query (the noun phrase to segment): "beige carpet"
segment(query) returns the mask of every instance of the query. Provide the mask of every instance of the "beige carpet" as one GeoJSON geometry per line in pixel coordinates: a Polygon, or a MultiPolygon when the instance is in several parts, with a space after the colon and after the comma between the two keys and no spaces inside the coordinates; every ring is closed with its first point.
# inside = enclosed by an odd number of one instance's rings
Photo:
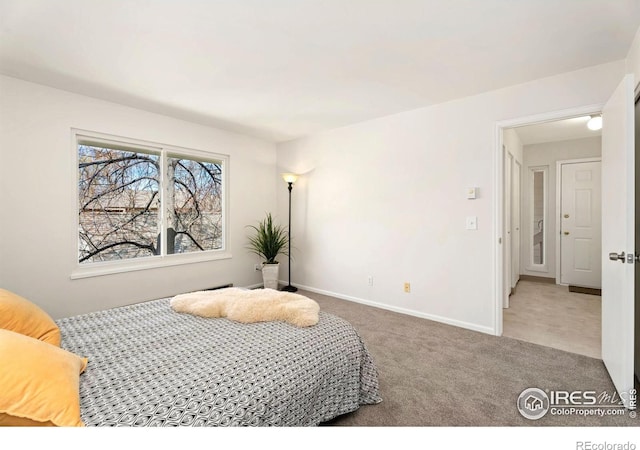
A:
{"type": "Polygon", "coordinates": [[[623,417],[546,416],[534,422],[522,417],[516,407],[516,399],[524,389],[531,387],[554,390],[589,390],[613,392],[613,387],[602,362],[597,359],[508,338],[492,336],[443,324],[308,292],[299,292],[317,301],[323,311],[329,312],[347,319],[356,327],[372,355],[378,367],[383,402],[377,405],[362,406],[359,410],[333,420],[330,425],[353,426],[605,426],[638,425],[638,420],[629,418],[627,414],[623,417]]]}

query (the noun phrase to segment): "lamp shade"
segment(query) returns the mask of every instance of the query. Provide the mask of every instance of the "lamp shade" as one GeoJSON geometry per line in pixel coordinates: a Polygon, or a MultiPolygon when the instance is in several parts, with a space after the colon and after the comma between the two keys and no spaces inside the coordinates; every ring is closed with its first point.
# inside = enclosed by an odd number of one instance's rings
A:
{"type": "Polygon", "coordinates": [[[290,183],[295,183],[298,177],[298,175],[291,173],[283,173],[282,176],[285,182],[290,183]]]}

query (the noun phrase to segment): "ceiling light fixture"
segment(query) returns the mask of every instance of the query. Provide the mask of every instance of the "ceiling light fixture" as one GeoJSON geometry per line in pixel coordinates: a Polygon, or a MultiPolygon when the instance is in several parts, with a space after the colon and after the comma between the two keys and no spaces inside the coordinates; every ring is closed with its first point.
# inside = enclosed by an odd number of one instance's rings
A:
{"type": "Polygon", "coordinates": [[[591,116],[588,122],[587,123],[587,127],[591,130],[595,130],[593,131],[600,130],[602,127],[602,117],[603,116],[600,115],[596,116],[591,116]]]}

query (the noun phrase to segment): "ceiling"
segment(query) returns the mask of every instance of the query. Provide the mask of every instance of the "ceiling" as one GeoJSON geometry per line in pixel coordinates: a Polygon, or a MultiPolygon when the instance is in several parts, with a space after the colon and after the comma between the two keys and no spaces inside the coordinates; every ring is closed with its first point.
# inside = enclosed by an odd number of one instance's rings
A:
{"type": "Polygon", "coordinates": [[[0,0],[0,73],[208,125],[219,127],[279,142],[362,121],[624,58],[640,23],[640,1],[632,0],[275,0],[0,0]]]}
{"type": "Polygon", "coordinates": [[[586,126],[590,116],[582,116],[578,117],[524,126],[514,128],[519,138],[523,145],[527,145],[586,138],[601,136],[601,130],[591,130],[586,126]]]}

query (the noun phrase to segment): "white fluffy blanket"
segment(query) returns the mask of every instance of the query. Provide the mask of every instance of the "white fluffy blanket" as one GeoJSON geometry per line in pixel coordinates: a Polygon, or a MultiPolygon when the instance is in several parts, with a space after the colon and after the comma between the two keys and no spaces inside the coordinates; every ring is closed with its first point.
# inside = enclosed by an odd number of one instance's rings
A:
{"type": "Polygon", "coordinates": [[[179,312],[205,317],[225,317],[232,320],[244,323],[248,323],[268,321],[285,321],[299,327],[305,327],[315,325],[318,321],[319,305],[314,301],[302,295],[270,289],[260,289],[250,290],[238,288],[224,288],[210,291],[200,291],[177,295],[171,299],[170,304],[172,309],[179,312]]]}

